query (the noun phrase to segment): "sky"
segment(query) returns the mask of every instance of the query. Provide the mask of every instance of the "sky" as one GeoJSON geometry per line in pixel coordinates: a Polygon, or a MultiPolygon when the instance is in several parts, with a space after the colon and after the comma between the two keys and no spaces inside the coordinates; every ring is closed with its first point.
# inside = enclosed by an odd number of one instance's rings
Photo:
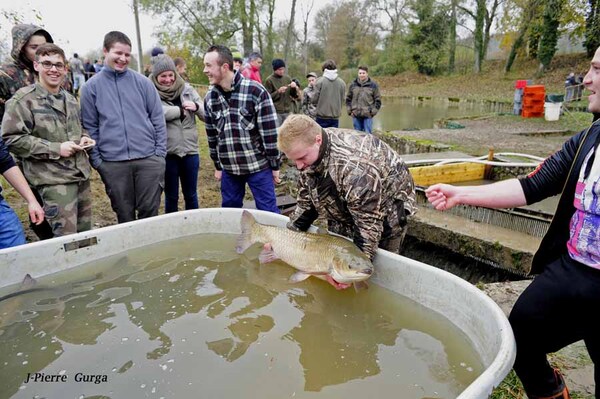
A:
{"type": "MultiPolygon", "coordinates": [[[[68,58],[75,52],[84,57],[88,52],[101,49],[104,35],[111,30],[119,30],[128,35],[132,41],[132,54],[138,55],[132,0],[97,0],[91,1],[69,0],[1,0],[0,8],[4,11],[18,11],[24,18],[24,22],[42,25],[53,37],[55,43],[65,50],[68,58]],[[42,18],[41,22],[35,19],[32,10],[38,11],[42,18]]],[[[160,19],[140,12],[140,24],[142,47],[144,53],[148,52],[159,43],[152,35],[156,28],[160,23],[160,19]]],[[[275,19],[289,18],[292,0],[276,0],[275,19]]],[[[334,0],[319,0],[314,3],[313,16],[317,9],[334,0]]],[[[10,37],[10,27],[1,26],[0,33],[3,37],[10,37]]],[[[300,12],[300,3],[308,3],[312,0],[298,0],[297,16],[300,12]]]]}

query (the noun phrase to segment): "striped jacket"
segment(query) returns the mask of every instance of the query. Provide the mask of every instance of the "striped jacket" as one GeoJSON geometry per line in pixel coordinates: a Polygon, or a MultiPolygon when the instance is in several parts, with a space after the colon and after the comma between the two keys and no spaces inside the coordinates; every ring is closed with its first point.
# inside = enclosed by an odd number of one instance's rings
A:
{"type": "Polygon", "coordinates": [[[224,170],[231,175],[244,175],[258,172],[265,169],[278,170],[280,163],[280,153],[277,147],[277,118],[274,106],[269,94],[261,84],[243,77],[236,71],[232,91],[224,92],[219,86],[212,86],[204,99],[205,115],[205,123],[211,157],[217,170],[224,170]]]}

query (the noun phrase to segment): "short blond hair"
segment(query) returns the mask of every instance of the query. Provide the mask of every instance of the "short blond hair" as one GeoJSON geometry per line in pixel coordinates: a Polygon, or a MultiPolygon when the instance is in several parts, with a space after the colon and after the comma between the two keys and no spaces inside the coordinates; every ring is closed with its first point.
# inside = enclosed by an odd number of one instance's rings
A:
{"type": "Polygon", "coordinates": [[[305,115],[299,114],[292,114],[286,118],[284,122],[278,130],[278,146],[281,151],[285,152],[289,151],[294,144],[299,143],[310,145],[314,144],[317,135],[321,134],[322,129],[313,119],[305,115]]]}

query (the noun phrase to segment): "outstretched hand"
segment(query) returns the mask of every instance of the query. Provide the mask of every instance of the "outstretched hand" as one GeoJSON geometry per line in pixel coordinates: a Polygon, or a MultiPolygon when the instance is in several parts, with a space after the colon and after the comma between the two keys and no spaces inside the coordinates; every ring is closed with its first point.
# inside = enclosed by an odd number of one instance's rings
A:
{"type": "Polygon", "coordinates": [[[426,189],[425,191],[428,201],[438,210],[446,210],[451,208],[460,203],[458,197],[458,192],[457,188],[451,185],[445,184],[435,184],[426,189]]]}

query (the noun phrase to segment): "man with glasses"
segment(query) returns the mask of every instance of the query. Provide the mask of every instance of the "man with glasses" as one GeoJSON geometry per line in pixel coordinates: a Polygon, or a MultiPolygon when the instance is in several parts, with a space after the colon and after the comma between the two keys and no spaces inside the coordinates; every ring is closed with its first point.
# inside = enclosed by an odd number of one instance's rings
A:
{"type": "Polygon", "coordinates": [[[6,103],[6,108],[2,124],[2,136],[12,153],[21,159],[24,174],[28,182],[41,196],[45,215],[55,237],[91,229],[91,190],[89,178],[91,169],[86,150],[96,144],[82,128],[77,100],[61,87],[66,76],[65,55],[62,49],[50,42],[39,46],[36,51],[33,66],[39,75],[39,82],[21,89],[6,103]]]}
{"type": "MultiPolygon", "coordinates": [[[[0,67],[0,123],[4,114],[6,102],[21,88],[35,83],[37,74],[33,66],[36,50],[41,44],[48,43],[54,43],[51,35],[45,30],[38,26],[26,24],[17,24],[12,29],[12,47],[11,54],[12,60],[0,67]]],[[[45,221],[40,224],[31,224],[30,227],[41,240],[54,237],[52,231],[48,223],[45,221]]],[[[33,191],[38,201],[41,202],[38,192],[33,191]]]]}

